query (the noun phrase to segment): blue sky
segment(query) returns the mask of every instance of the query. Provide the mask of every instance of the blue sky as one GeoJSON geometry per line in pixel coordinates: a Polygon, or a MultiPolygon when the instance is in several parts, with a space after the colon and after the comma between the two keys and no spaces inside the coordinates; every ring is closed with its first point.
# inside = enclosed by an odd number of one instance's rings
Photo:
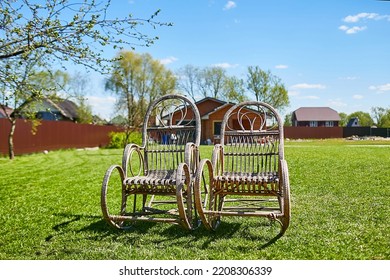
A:
{"type": "MultiPolygon", "coordinates": [[[[325,0],[321,1],[293,0],[239,0],[233,1],[217,0],[113,0],[112,15],[121,16],[131,13],[136,17],[146,18],[158,9],[162,9],[156,20],[174,23],[172,27],[160,27],[155,30],[145,27],[145,33],[161,38],[149,48],[137,47],[135,52],[151,54],[153,58],[161,61],[168,68],[174,71],[187,64],[201,67],[212,66],[220,66],[226,68],[228,74],[246,78],[247,66],[258,66],[264,70],[269,70],[275,75],[281,78],[288,90],[291,104],[284,113],[288,113],[302,106],[328,106],[340,112],[351,113],[357,111],[371,112],[373,106],[390,107],[390,1],[362,0],[325,0]]],[[[114,113],[112,106],[116,98],[103,90],[100,78],[96,77],[94,92],[88,96],[88,101],[93,106],[93,111],[109,119],[114,113]]],[[[112,56],[116,53],[106,52],[106,56],[112,56]]]]}

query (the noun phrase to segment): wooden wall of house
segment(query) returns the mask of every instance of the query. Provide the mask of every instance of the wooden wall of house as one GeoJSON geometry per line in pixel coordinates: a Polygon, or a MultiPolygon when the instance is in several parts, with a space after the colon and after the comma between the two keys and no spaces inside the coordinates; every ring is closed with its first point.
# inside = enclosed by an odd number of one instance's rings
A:
{"type": "MultiPolygon", "coordinates": [[[[41,121],[41,124],[37,128],[35,133],[32,133],[32,124],[30,121],[22,120],[17,120],[17,123],[14,138],[14,150],[16,155],[45,151],[73,148],[100,147],[107,146],[110,140],[109,137],[109,133],[115,131],[115,132],[124,130],[115,126],[107,126],[84,124],[79,124],[71,122],[59,121],[41,121]]],[[[8,153],[8,138],[10,127],[10,122],[6,119],[0,119],[0,154],[7,155],[8,153]]]]}

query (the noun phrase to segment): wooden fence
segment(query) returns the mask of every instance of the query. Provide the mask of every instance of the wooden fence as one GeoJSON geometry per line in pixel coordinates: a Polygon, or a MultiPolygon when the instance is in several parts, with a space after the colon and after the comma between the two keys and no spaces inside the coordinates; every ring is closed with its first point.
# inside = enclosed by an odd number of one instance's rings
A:
{"type": "MultiPolygon", "coordinates": [[[[73,148],[100,147],[108,146],[109,140],[109,133],[112,132],[122,131],[121,128],[114,126],[107,126],[84,124],[77,124],[72,122],[58,121],[41,121],[41,124],[37,128],[36,133],[32,133],[32,125],[31,121],[21,120],[17,120],[16,128],[14,138],[14,151],[16,155],[53,150],[73,148]]],[[[10,129],[10,122],[6,119],[0,119],[0,154],[7,155],[8,153],[8,137],[10,129]]]]}
{"type": "Polygon", "coordinates": [[[343,138],[343,127],[284,127],[284,134],[285,138],[294,139],[315,139],[336,138],[343,138]]]}
{"type": "MultiPolygon", "coordinates": [[[[109,141],[109,133],[123,131],[122,128],[114,126],[106,126],[83,124],[78,124],[70,122],[58,121],[42,121],[38,127],[35,134],[32,133],[32,122],[24,120],[17,120],[17,124],[14,139],[14,151],[16,155],[45,151],[73,148],[100,147],[104,147],[108,145],[109,141]]],[[[337,138],[344,138],[352,135],[363,136],[375,136],[390,137],[390,128],[379,129],[363,127],[352,128],[342,127],[285,127],[284,132],[285,138],[294,139],[314,139],[337,138]]],[[[4,119],[0,119],[0,154],[8,155],[8,136],[10,128],[10,124],[8,120],[4,119]]]]}

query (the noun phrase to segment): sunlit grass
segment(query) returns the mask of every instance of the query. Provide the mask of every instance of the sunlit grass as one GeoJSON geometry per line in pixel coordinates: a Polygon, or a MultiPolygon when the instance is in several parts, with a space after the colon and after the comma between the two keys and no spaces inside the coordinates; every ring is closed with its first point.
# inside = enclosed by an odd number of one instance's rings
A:
{"type": "MultiPolygon", "coordinates": [[[[283,237],[274,242],[269,243],[279,230],[278,225],[270,223],[267,219],[225,218],[215,234],[201,228],[189,233],[176,226],[166,224],[140,223],[132,230],[123,232],[111,228],[103,221],[100,206],[100,188],[105,171],[112,164],[120,164],[122,155],[122,150],[77,151],[73,150],[21,156],[12,161],[0,157],[0,259],[390,259],[390,235],[389,231],[390,195],[389,177],[390,155],[390,142],[330,140],[326,141],[286,141],[286,158],[289,164],[292,204],[292,220],[289,228],[283,237]]],[[[201,146],[201,157],[211,157],[211,146],[201,146]]]]}

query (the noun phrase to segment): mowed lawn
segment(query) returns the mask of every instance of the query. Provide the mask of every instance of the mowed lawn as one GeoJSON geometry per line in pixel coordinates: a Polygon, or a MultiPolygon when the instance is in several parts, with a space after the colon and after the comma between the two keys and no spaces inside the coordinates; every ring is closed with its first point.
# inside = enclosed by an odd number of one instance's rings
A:
{"type": "MultiPolygon", "coordinates": [[[[130,231],[113,230],[103,221],[100,208],[100,190],[105,170],[112,164],[121,163],[122,151],[104,149],[93,151],[83,151],[71,150],[21,156],[12,161],[0,157],[0,259],[156,259],[202,259],[296,259],[300,260],[315,259],[328,260],[339,259],[390,259],[390,141],[373,141],[320,140],[316,141],[286,141],[286,158],[289,166],[292,204],[292,220],[289,228],[283,237],[272,242],[279,229],[278,225],[265,219],[225,217],[216,233],[209,232],[202,227],[192,232],[186,232],[177,226],[166,224],[140,223],[130,231]]],[[[202,157],[210,157],[211,146],[201,146],[202,157]]]]}

